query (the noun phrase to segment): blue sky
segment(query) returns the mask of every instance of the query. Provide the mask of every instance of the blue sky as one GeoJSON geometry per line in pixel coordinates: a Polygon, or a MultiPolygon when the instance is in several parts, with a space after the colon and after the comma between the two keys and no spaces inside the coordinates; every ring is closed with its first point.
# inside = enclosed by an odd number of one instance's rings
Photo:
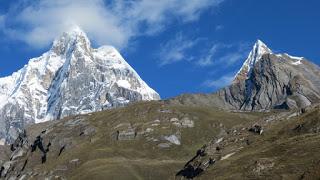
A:
{"type": "Polygon", "coordinates": [[[152,0],[132,1],[120,0],[116,1],[110,0],[94,0],[90,1],[78,0],[67,0],[63,1],[45,0],[36,1],[26,0],[20,1],[0,0],[0,77],[6,76],[23,67],[30,58],[39,56],[50,48],[50,42],[70,24],[64,19],[79,24],[87,32],[95,47],[104,44],[116,45],[130,65],[139,73],[142,78],[164,98],[172,97],[185,93],[210,93],[227,84],[241,66],[256,39],[261,39],[275,52],[286,52],[291,55],[298,56],[303,56],[311,60],[316,64],[320,65],[320,20],[320,1],[316,0],[301,1],[297,0],[271,0],[267,1],[257,0],[166,0],[160,1],[152,0]]]}

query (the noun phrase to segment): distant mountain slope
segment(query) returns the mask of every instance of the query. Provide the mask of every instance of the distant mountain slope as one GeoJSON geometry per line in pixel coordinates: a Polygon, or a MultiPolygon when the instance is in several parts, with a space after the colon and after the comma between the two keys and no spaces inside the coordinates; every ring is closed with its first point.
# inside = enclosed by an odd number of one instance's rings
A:
{"type": "Polygon", "coordinates": [[[274,109],[303,108],[312,104],[320,101],[320,67],[314,64],[302,57],[294,57],[287,54],[274,54],[262,41],[258,40],[254,46],[248,57],[230,85],[213,94],[203,95],[186,95],[175,98],[170,102],[181,104],[188,104],[207,105],[232,110],[240,110],[254,111],[274,109]]]}
{"type": "Polygon", "coordinates": [[[160,96],[143,81],[135,71],[123,58],[116,49],[110,46],[104,46],[97,49],[92,48],[89,40],[86,35],[79,27],[75,27],[55,40],[50,51],[37,58],[31,59],[26,66],[11,76],[0,79],[0,139],[4,138],[8,140],[12,137],[17,135],[16,129],[23,129],[26,124],[35,123],[61,118],[72,115],[98,111],[105,109],[122,106],[131,102],[146,100],[159,100],[160,96]]]}

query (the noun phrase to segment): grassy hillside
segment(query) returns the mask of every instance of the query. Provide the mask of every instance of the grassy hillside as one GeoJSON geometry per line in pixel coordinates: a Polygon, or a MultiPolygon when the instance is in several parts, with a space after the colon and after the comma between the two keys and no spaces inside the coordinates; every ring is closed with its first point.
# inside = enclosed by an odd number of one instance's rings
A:
{"type": "Polygon", "coordinates": [[[23,148],[23,155],[16,157],[12,162],[13,167],[6,177],[22,176],[33,179],[41,179],[45,177],[75,179],[180,179],[174,175],[182,169],[185,163],[195,155],[196,151],[205,144],[209,145],[206,150],[209,156],[219,160],[196,178],[203,179],[279,179],[283,178],[290,179],[310,176],[314,178],[315,169],[319,168],[319,156],[316,152],[320,152],[320,137],[316,127],[320,127],[319,116],[319,107],[315,108],[300,116],[287,119],[291,112],[248,113],[240,112],[227,112],[205,107],[195,106],[191,107],[166,104],[162,102],[141,102],[122,108],[84,115],[71,117],[62,120],[33,125],[27,128],[29,146],[41,132],[46,131],[42,134],[44,146],[51,142],[50,150],[47,154],[46,162],[41,164],[42,153],[38,150],[32,153],[28,147],[23,148]],[[247,131],[255,123],[261,124],[265,131],[261,136],[247,131]],[[222,138],[220,145],[221,149],[217,155],[214,148],[214,142],[222,138]],[[28,159],[25,169],[20,172],[26,159],[28,159]],[[298,130],[294,130],[298,124],[305,124],[298,130]],[[64,148],[60,156],[58,155],[63,146],[64,148]],[[220,159],[234,153],[224,160],[220,159]]]}

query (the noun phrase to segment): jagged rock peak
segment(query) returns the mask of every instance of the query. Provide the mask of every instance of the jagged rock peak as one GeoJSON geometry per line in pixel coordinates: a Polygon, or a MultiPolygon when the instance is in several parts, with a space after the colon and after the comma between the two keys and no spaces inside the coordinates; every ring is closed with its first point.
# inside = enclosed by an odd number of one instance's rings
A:
{"type": "Polygon", "coordinates": [[[73,26],[66,31],[60,36],[54,40],[51,50],[57,54],[62,55],[75,49],[76,46],[80,47],[84,50],[87,51],[91,49],[91,44],[89,39],[84,31],[78,26],[73,26]]]}
{"type": "Polygon", "coordinates": [[[253,50],[255,50],[256,54],[257,55],[261,55],[269,53],[272,53],[272,50],[268,48],[268,47],[265,43],[258,39],[254,45],[253,50]]]}
{"type": "Polygon", "coordinates": [[[236,75],[234,79],[234,83],[247,79],[250,75],[252,67],[254,66],[257,61],[259,61],[264,54],[272,54],[272,50],[268,48],[268,47],[265,43],[258,39],[254,45],[248,57],[245,61],[241,68],[236,75]]]}

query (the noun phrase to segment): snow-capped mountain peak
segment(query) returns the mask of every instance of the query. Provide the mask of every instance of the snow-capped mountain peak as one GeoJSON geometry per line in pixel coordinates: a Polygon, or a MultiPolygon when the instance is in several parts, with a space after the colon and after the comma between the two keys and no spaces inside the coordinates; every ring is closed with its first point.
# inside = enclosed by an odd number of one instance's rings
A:
{"type": "Polygon", "coordinates": [[[266,44],[259,39],[258,39],[254,45],[253,49],[256,51],[256,55],[261,55],[269,53],[272,53],[272,50],[270,49],[269,48],[266,44]]]}
{"type": "Polygon", "coordinates": [[[146,100],[157,100],[161,97],[143,81],[135,70],[128,64],[117,50],[111,46],[104,46],[94,50],[85,32],[76,26],[64,33],[54,41],[51,49],[40,57],[31,59],[22,69],[8,77],[0,78],[0,141],[2,137],[8,141],[16,136],[18,130],[24,129],[25,124],[36,123],[57,119],[72,115],[93,112],[116,107],[123,106],[131,102],[146,100]]]}
{"type": "Polygon", "coordinates": [[[80,27],[76,26],[70,28],[69,31],[64,32],[62,35],[54,40],[51,50],[57,54],[60,55],[66,55],[68,52],[68,50],[71,51],[76,47],[79,47],[86,51],[89,51],[91,47],[91,43],[86,34],[80,27]]]}
{"type": "Polygon", "coordinates": [[[264,54],[272,54],[272,50],[268,48],[268,47],[265,43],[258,39],[254,45],[249,55],[245,61],[241,68],[236,75],[234,79],[234,82],[238,82],[245,79],[249,77],[253,66],[254,66],[257,61],[259,61],[264,54]]]}

